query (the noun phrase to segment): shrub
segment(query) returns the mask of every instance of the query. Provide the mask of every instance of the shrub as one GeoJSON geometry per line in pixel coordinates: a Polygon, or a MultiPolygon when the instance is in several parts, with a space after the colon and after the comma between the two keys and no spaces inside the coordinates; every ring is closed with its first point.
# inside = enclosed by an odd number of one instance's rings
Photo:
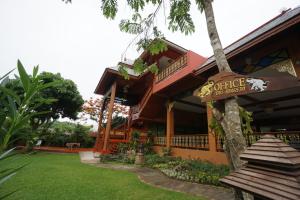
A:
{"type": "Polygon", "coordinates": [[[128,164],[134,164],[134,157],[133,159],[129,157],[125,154],[102,154],[104,155],[100,155],[100,158],[101,162],[105,163],[106,162],[116,162],[128,164]]]}
{"type": "Polygon", "coordinates": [[[158,169],[168,176],[176,179],[200,183],[216,185],[220,185],[219,179],[229,174],[229,170],[228,166],[224,165],[215,165],[211,163],[197,160],[185,160],[168,156],[160,156],[156,154],[145,155],[145,165],[154,168],[158,169]]]}

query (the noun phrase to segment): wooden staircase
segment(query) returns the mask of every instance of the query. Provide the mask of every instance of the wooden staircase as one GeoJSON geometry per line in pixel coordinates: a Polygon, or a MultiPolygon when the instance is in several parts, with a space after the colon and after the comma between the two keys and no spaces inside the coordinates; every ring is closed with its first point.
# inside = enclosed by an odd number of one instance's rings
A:
{"type": "Polygon", "coordinates": [[[143,110],[146,105],[152,94],[152,90],[153,88],[151,85],[147,90],[145,94],[141,100],[139,104],[136,105],[131,107],[131,111],[129,119],[129,126],[131,125],[133,121],[139,118],[140,114],[143,110]]]}

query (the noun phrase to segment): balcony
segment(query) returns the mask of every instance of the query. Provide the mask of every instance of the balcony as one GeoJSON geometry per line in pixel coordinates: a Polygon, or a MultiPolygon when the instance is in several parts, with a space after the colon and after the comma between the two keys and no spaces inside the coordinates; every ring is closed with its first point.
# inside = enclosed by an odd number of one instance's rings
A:
{"type": "Polygon", "coordinates": [[[155,82],[157,83],[165,79],[177,71],[187,66],[187,54],[184,54],[184,55],[180,57],[175,61],[171,64],[165,68],[161,70],[160,71],[157,75],[156,78],[155,82]]]}

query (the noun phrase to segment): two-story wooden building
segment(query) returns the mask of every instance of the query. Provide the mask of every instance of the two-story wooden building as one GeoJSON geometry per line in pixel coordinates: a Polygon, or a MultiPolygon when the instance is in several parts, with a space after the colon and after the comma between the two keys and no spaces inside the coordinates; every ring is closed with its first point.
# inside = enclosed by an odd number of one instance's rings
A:
{"type": "MultiPolygon", "coordinates": [[[[155,135],[155,143],[154,150],[159,152],[163,146],[171,148],[172,155],[190,159],[199,159],[206,160],[216,163],[227,163],[226,157],[222,150],[222,140],[212,133],[208,127],[212,116],[210,108],[197,97],[193,96],[193,91],[205,83],[208,78],[219,73],[213,56],[206,58],[166,40],[168,50],[158,55],[152,56],[145,51],[139,57],[148,64],[157,63],[160,72],[156,75],[148,72],[138,75],[133,72],[131,63],[118,63],[127,67],[130,79],[126,81],[120,74],[117,67],[106,68],[95,90],[96,94],[104,95],[108,102],[109,115],[106,129],[100,131],[97,149],[107,151],[110,147],[110,126],[112,107],[112,103],[116,100],[131,107],[127,127],[127,140],[132,130],[137,129],[146,134],[150,132],[155,135]]],[[[276,77],[280,80],[280,75],[300,76],[300,6],[292,10],[287,10],[225,48],[225,53],[234,72],[252,76],[269,76],[276,77]]],[[[253,127],[255,134],[247,139],[249,144],[255,140],[264,132],[271,132],[279,137],[283,138],[288,142],[300,141],[300,87],[294,87],[283,90],[245,95],[238,97],[239,104],[253,113],[253,127]]]]}

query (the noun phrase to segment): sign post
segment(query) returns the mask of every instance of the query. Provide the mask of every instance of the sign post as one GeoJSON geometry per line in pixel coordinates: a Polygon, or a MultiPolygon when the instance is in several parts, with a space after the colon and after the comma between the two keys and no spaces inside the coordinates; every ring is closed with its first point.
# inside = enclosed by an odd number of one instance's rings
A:
{"type": "Polygon", "coordinates": [[[283,76],[271,77],[252,77],[238,74],[231,72],[220,72],[214,76],[210,77],[206,83],[199,88],[194,91],[194,96],[200,97],[202,102],[206,102],[214,100],[220,100],[225,99],[230,97],[262,92],[285,89],[287,88],[299,86],[299,80],[292,76],[283,73],[283,76]]]}

